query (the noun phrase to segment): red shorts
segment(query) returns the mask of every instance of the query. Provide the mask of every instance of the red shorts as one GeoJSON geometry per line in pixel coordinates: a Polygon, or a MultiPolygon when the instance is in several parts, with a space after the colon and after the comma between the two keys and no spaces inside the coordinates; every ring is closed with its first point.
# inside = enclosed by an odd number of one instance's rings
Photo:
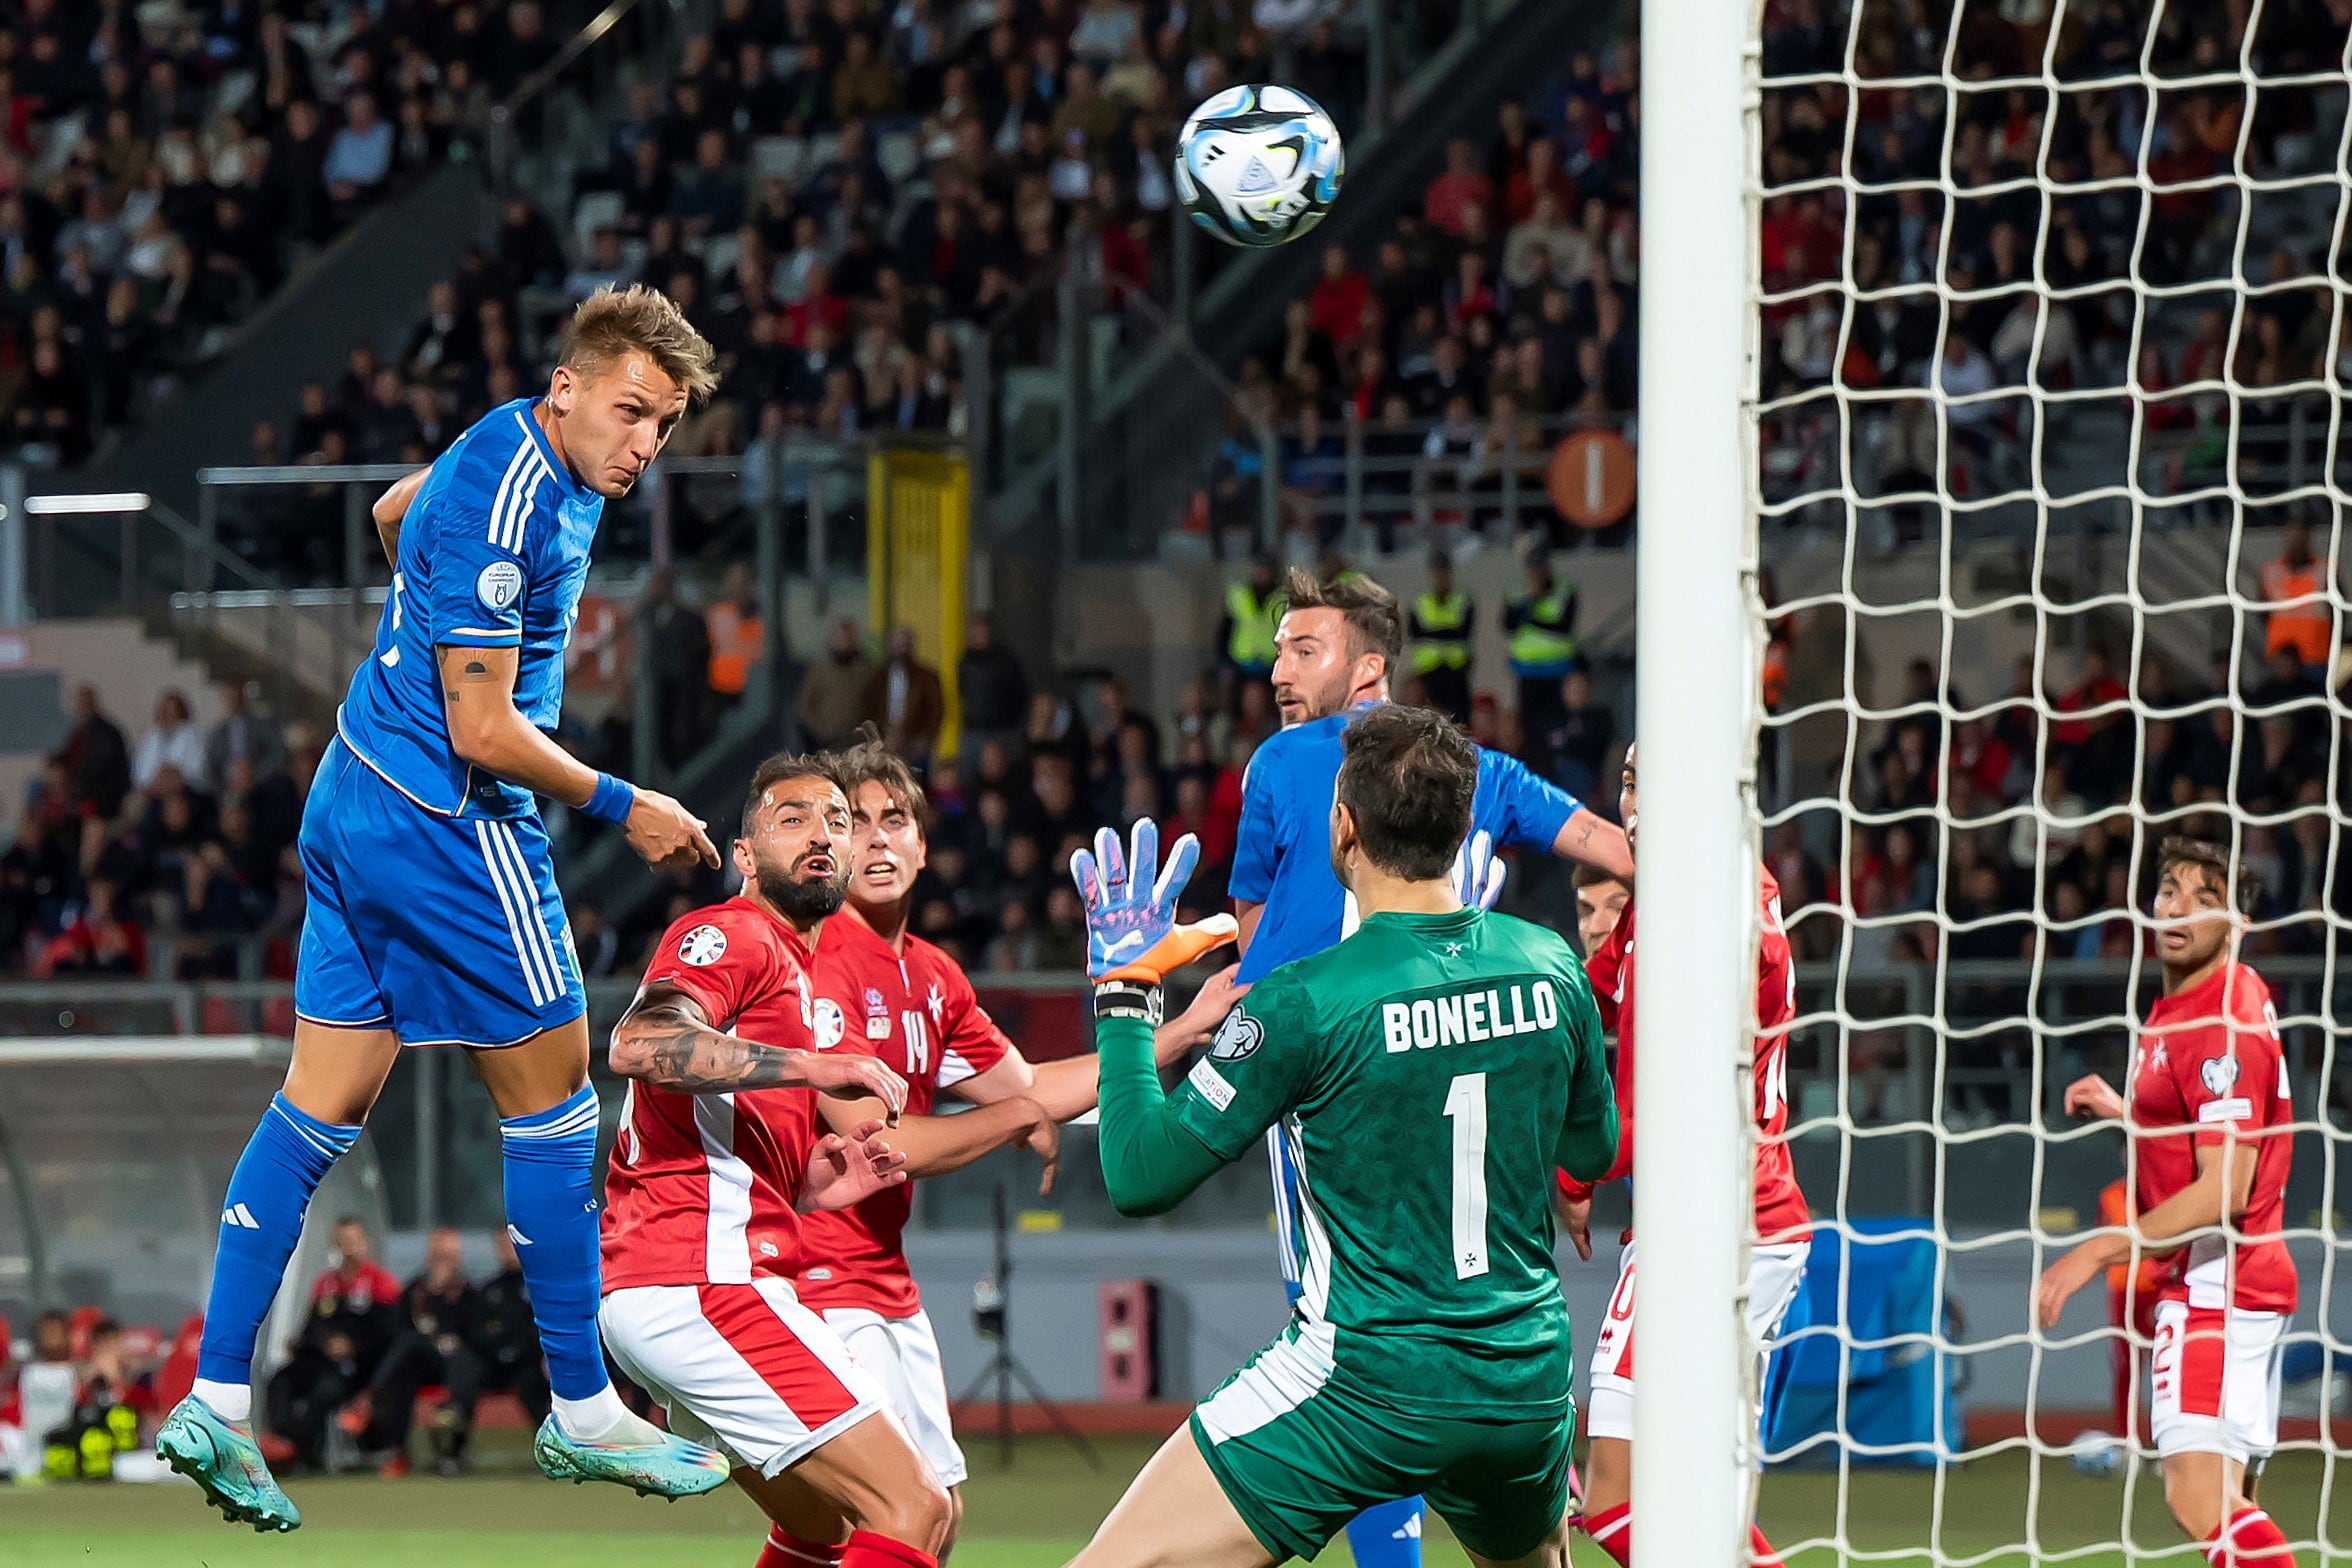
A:
{"type": "Polygon", "coordinates": [[[751,1283],[631,1287],[604,1296],[598,1321],[606,1345],[619,1367],[665,1406],[672,1430],[695,1441],[715,1442],[743,1465],[771,1478],[858,1422],[886,1408],[886,1395],[824,1322],[798,1302],[788,1280],[772,1277],[751,1283]]]}

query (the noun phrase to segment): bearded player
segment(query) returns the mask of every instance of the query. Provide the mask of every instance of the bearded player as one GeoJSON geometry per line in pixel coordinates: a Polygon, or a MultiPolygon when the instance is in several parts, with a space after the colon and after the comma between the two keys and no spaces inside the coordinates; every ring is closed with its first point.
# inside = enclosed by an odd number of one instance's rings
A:
{"type": "Polygon", "coordinates": [[[548,1366],[554,1406],[533,1447],[552,1477],[608,1480],[676,1497],[724,1484],[720,1458],[638,1420],[613,1392],[596,1339],[595,1153],[599,1122],[583,993],[538,800],[548,796],[616,827],[649,863],[718,862],[702,824],[675,801],[585,766],[552,739],[563,704],[564,656],[605,501],[628,494],[692,402],[716,386],[713,350],[669,299],[643,287],[594,293],[567,323],[545,393],[492,408],[426,471],[397,485],[377,514],[395,571],[372,651],[355,672],[305,805],[299,845],[307,898],[295,983],[293,1057],[284,1083],[239,1158],[223,1202],[194,1387],[157,1432],[157,1452],[229,1519],[267,1532],[297,1529],[301,1516],[272,1477],[251,1433],[251,1356],[319,1183],[355,1142],[403,1047],[464,1049],[499,1115],[505,1204],[548,1366]]]}
{"type": "MultiPolygon", "coordinates": [[[[1794,1015],[1794,964],[1782,924],[1777,884],[1768,869],[1759,866],[1762,932],[1758,955],[1753,1079],[1757,1130],[1753,1190],[1754,1240],[1747,1269],[1745,1322],[1751,1350],[1761,1363],[1802,1283],[1811,1231],[1808,1210],[1794,1177],[1786,1141],[1786,1030],[1794,1015]]],[[[1584,1530],[1619,1565],[1632,1562],[1630,1496],[1634,1385],[1635,1244],[1629,1237],[1620,1254],[1620,1274],[1592,1354],[1586,1423],[1590,1444],[1583,1482],[1584,1530]]],[[[1628,898],[1585,966],[1604,1019],[1617,1036],[1615,1083],[1621,1136],[1617,1158],[1602,1182],[1632,1174],[1636,898],[1628,898]]],[[[1591,1257],[1589,1226],[1593,1184],[1564,1171],[1560,1178],[1563,1224],[1580,1258],[1591,1257]]],[[[1629,746],[1621,777],[1620,814],[1630,844],[1639,845],[1635,749],[1629,746]]],[[[1751,1522],[1750,1561],[1760,1568],[1779,1568],[1780,1560],[1758,1528],[1751,1522]]]]}
{"type": "Polygon", "coordinates": [[[1618,1133],[1598,1019],[1581,965],[1567,942],[1540,927],[1462,904],[1450,876],[1478,784],[1476,748],[1440,714],[1385,705],[1348,727],[1328,825],[1331,860],[1362,911],[1359,930],[1332,948],[1274,971],[1234,1010],[1176,1094],[1163,1093],[1148,1036],[1161,973],[1219,935],[1174,924],[1174,903],[1199,851],[1187,835],[1158,875],[1155,825],[1139,821],[1128,858],[1107,829],[1072,862],[1086,904],[1102,1079],[1101,1156],[1107,1192],[1122,1214],[1161,1214],[1277,1125],[1300,1172],[1306,1284],[1286,1331],[1219,1388],[1147,1464],[1076,1561],[1079,1568],[1254,1568],[1316,1553],[1362,1509],[1401,1494],[1424,1493],[1476,1563],[1566,1568],[1574,1351],[1554,1257],[1550,1190],[1555,1166],[1596,1176],[1612,1162],[1618,1133]]]}
{"type": "MultiPolygon", "coordinates": [[[[817,941],[813,975],[818,1039],[839,1053],[866,1052],[906,1078],[909,1113],[891,1139],[910,1177],[946,1173],[1006,1143],[1023,1142],[1051,1160],[1056,1124],[1094,1108],[1098,1065],[1093,1055],[1031,1065],[981,1007],[966,976],[942,950],[908,931],[914,882],[926,858],[924,791],[902,759],[871,738],[839,758],[851,808],[851,859],[846,908],[826,921],[817,941]],[[943,1091],[978,1107],[952,1117],[927,1115],[943,1091]]],[[[967,1466],[952,1432],[940,1352],[904,1252],[902,1233],[911,1211],[911,1188],[900,1184],[848,1209],[809,1216],[803,1228],[798,1298],[821,1315],[881,1384],[951,1498],[951,1542],[967,1466]]],[[[777,1523],[759,1568],[794,1568],[836,1561],[848,1526],[838,1515],[820,1511],[777,1523]]],[[[1155,1058],[1165,1068],[1207,1037],[1238,995],[1227,974],[1206,983],[1184,1014],[1156,1031],[1155,1058]]],[[[873,1105],[834,1100],[821,1108],[831,1126],[846,1131],[877,1112],[873,1105]]]]}
{"type": "MultiPolygon", "coordinates": [[[[1323,951],[1354,930],[1355,903],[1333,872],[1326,818],[1347,728],[1359,714],[1387,701],[1404,640],[1396,602],[1385,588],[1358,574],[1326,584],[1295,568],[1288,576],[1286,610],[1277,628],[1273,688],[1285,728],[1256,750],[1245,777],[1243,807],[1229,885],[1242,938],[1238,980],[1253,982],[1280,965],[1323,951]]],[[[1539,850],[1627,878],[1631,858],[1622,831],[1506,754],[1479,749],[1471,826],[1456,857],[1455,884],[1464,902],[1490,909],[1500,891],[1504,868],[1492,852],[1516,847],[1539,850]]],[[[1361,1568],[1418,1568],[1420,1504],[1408,1498],[1372,1511],[1347,1532],[1361,1568]]],[[[1269,1136],[1278,1248],[1286,1289],[1295,1302],[1302,1281],[1296,1221],[1299,1186],[1283,1139],[1269,1136]]]]}
{"type": "Polygon", "coordinates": [[[2053,1328],[2069,1298],[2106,1268],[2155,1253],[2164,1259],[2152,1353],[2151,1429],[2161,1460],[2168,1506],[2178,1524],[2217,1566],[2292,1568],[2286,1536],[2254,1500],[2260,1470],[2277,1443],[2282,1332],[2296,1305],[2299,1280],[2281,1235],[2285,1189],[2291,1167],[2293,1110],[2270,992],[2235,953],[2257,886],[2217,844],[2176,836],[2161,843],[2154,912],[2163,986],[2141,1029],[2127,1097],[2095,1074],[2070,1084],[2063,1101],[2068,1112],[2124,1122],[2135,1179],[2136,1220],[2077,1245],[2044,1272],[2036,1294],[2039,1323],[2053,1328]]]}
{"type": "Polygon", "coordinates": [[[839,1560],[849,1568],[933,1568],[948,1522],[946,1494],[894,1415],[886,1391],[792,1290],[806,1213],[903,1185],[903,1156],[875,1136],[905,1103],[906,1084],[872,1055],[824,1050],[815,1030],[808,943],[843,898],[849,830],[847,803],[830,759],[780,755],[756,772],[731,857],[746,883],[740,896],[684,915],[664,934],[636,1000],[612,1033],[611,1066],[631,1082],[611,1158],[603,1233],[602,1332],[617,1365],[666,1405],[673,1430],[713,1442],[734,1460],[734,1480],[773,1517],[817,1498],[852,1525],[839,1560]],[[824,1133],[817,1116],[819,1094],[877,1106],[881,1114],[841,1135],[824,1133]]]}

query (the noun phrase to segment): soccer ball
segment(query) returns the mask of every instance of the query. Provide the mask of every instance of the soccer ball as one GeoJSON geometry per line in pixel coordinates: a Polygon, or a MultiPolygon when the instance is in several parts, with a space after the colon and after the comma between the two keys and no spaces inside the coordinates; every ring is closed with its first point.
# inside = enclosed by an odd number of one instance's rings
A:
{"type": "Polygon", "coordinates": [[[2129,1451],[2126,1445],[2105,1432],[2092,1430],[2081,1433],[2069,1450],[2072,1467],[2081,1475],[2092,1478],[2107,1478],[2121,1473],[2127,1463],[2129,1451]]]}
{"type": "Polygon", "coordinates": [[[1320,223],[1337,194],[1345,168],[1341,140],[1330,117],[1308,96],[1280,85],[1244,85],[1224,89],[1197,107],[1180,130],[1174,174],[1177,197],[1196,224],[1230,244],[1266,248],[1298,238],[1320,223]]]}

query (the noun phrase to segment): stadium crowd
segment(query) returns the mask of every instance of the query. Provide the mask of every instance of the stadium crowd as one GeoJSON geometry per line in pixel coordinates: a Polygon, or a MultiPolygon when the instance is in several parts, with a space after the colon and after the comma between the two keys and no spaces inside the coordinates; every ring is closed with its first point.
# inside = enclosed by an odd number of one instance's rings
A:
{"type": "MultiPolygon", "coordinates": [[[[1832,80],[1764,95],[1765,183],[1791,187],[1849,172],[1876,186],[1951,178],[1957,196],[1925,188],[1867,193],[1852,213],[1854,287],[1941,284],[1951,303],[1926,286],[1856,312],[1841,352],[1842,295],[1828,290],[1767,306],[1761,384],[1768,399],[1836,382],[1849,389],[1934,388],[1953,398],[2026,385],[2064,391],[2137,382],[2153,447],[2151,480],[2173,489],[2218,478],[2232,414],[2222,375],[2251,390],[2245,421],[2284,421],[2292,399],[2258,392],[2296,382],[2312,395],[2329,360],[2352,372],[2352,328],[2337,334],[2328,305],[2329,200],[2263,202],[2245,236],[2215,175],[2230,171],[2245,121],[2247,172],[2276,180],[2332,170],[2331,102],[2315,81],[2337,65],[2343,24],[2321,0],[2262,7],[2254,57],[2259,75],[2293,82],[2166,92],[2154,103],[2136,86],[2068,93],[2045,150],[2041,91],[1963,94],[1945,166],[1944,94],[1846,90],[1832,80]],[[2159,193],[2135,275],[2141,153],[2159,193]],[[2036,174],[2074,186],[2038,237],[2036,174]],[[2133,278],[2170,289],[2135,334],[2133,278]],[[2239,274],[2266,289],[2232,331],[2239,274]],[[2055,301],[2039,331],[2037,281],[2077,292],[2055,301]]],[[[1360,433],[1368,510],[1385,548],[1410,496],[1443,528],[1492,521],[1512,467],[1531,502],[1521,516],[1562,544],[1589,537],[1540,501],[1544,465],[1562,427],[1619,424],[1634,412],[1637,389],[1639,50],[1631,40],[1577,56],[1536,95],[1502,104],[1486,140],[1456,139],[1419,205],[1371,248],[1326,247],[1319,279],[1242,371],[1234,428],[1261,417],[1280,425],[1279,474],[1291,527],[1333,537],[1351,425],[1360,433]]],[[[1865,490],[1925,490],[1941,480],[1963,495],[2014,479],[2027,402],[2022,396],[1954,407],[1946,473],[1937,475],[1936,419],[1927,398],[1861,407],[1855,459],[1865,490]]],[[[1811,188],[1765,201],[1761,234],[1764,289],[1779,294],[1840,276],[1848,217],[1838,190],[1811,188]]],[[[2051,68],[2081,85],[2137,72],[2144,18],[2114,4],[2070,10],[2051,68]]],[[[1766,75],[1839,72],[1847,43],[1843,17],[1814,0],[1774,0],[1763,19],[1766,75]]],[[[2243,14],[2215,6],[2165,11],[2147,69],[2160,78],[2212,73],[2239,59],[2243,14]]],[[[1970,77],[2031,75],[2041,67],[2048,22],[1972,10],[1952,49],[1970,77]]],[[[1873,12],[1857,44],[1855,68],[1864,79],[1939,72],[1944,30],[1873,12]]],[[[1822,484],[1841,447],[1826,403],[1780,415],[1768,477],[1776,485],[1822,484]]],[[[1254,440],[1225,445],[1215,495],[1244,510],[1263,462],[1254,440]]],[[[2258,485],[2286,464],[2276,449],[2248,442],[2238,471],[2258,485]]]]}
{"type": "Polygon", "coordinates": [[[0,410],[8,443],[28,455],[71,466],[140,412],[150,382],[201,363],[303,260],[378,200],[482,136],[491,104],[556,52],[556,32],[595,9],[584,0],[522,0],[496,7],[413,0],[368,9],[313,0],[156,7],[123,0],[23,0],[0,10],[0,410]]]}
{"type": "MultiPolygon", "coordinates": [[[[1351,125],[1361,110],[1360,40],[1344,38],[1324,5],[1110,1],[881,6],[725,0],[711,29],[688,38],[667,79],[637,81],[595,167],[567,190],[509,199],[495,237],[434,288],[427,313],[400,347],[362,339],[339,380],[304,387],[299,408],[252,431],[254,463],[418,462],[493,405],[539,385],[562,316],[595,287],[641,281],[665,289],[721,352],[720,394],[682,426],[668,449],[675,456],[739,454],[761,437],[964,431],[962,326],[1006,337],[1018,359],[1045,360],[1057,269],[1067,259],[1084,268],[1105,308],[1166,281],[1172,139],[1186,103],[1281,68],[1351,125]]],[[[241,504],[248,550],[295,581],[330,580],[341,570],[339,500],[328,492],[241,504]]]]}
{"type": "MultiPolygon", "coordinates": [[[[333,1261],[309,1286],[310,1312],[267,1388],[273,1463],[326,1471],[369,1468],[389,1477],[408,1473],[415,1420],[423,1412],[432,1466],[443,1476],[462,1472],[485,1397],[507,1395],[534,1424],[550,1409],[546,1373],[514,1244],[503,1230],[493,1236],[497,1269],[478,1280],[469,1273],[459,1232],[442,1228],[427,1235],[423,1267],[404,1285],[374,1258],[374,1238],[363,1222],[345,1216],[333,1226],[333,1261]]],[[[109,1479],[115,1458],[149,1446],[157,1419],[185,1394],[194,1375],[197,1317],[168,1336],[158,1328],[120,1323],[95,1307],[42,1312],[20,1344],[0,1318],[0,1477],[16,1474],[20,1452],[50,1481],[109,1479]]]]}
{"type": "MultiPolygon", "coordinates": [[[[1840,908],[1868,918],[1853,931],[1855,957],[1866,964],[1985,958],[2126,956],[2136,944],[2130,807],[2185,814],[2225,803],[2260,814],[2300,812],[2282,825],[2248,825],[2242,847],[2263,888],[2262,922],[2319,909],[2337,856],[2325,816],[2330,686],[2340,686],[2330,625],[2294,600],[2315,568],[2309,531],[2296,526],[2257,577],[2272,609],[2246,665],[2178,678],[2151,657],[2132,692],[2104,649],[2048,661],[2038,706],[2030,660],[2003,692],[1966,670],[1939,693],[1933,664],[1911,663],[1897,716],[1865,726],[1855,760],[1854,805],[1889,820],[1855,827],[1844,846],[1785,821],[1767,839],[1800,959],[1835,957],[1843,937],[1840,908]],[[2175,714],[2133,721],[2125,699],[2175,714]],[[1958,825],[1939,848],[1937,805],[1958,825]]],[[[1063,866],[1096,825],[1153,815],[1167,833],[1198,832],[1205,855],[1190,898],[1208,908],[1224,899],[1249,755],[1280,724],[1263,672],[1238,665],[1229,620],[1223,660],[1184,690],[1173,712],[1151,713],[1119,679],[1062,684],[1027,669],[982,613],[971,618],[955,668],[962,727],[954,751],[942,750],[943,680],[900,627],[877,648],[847,619],[798,677],[796,716],[810,744],[841,745],[866,723],[927,771],[934,809],[931,862],[916,893],[916,927],[978,970],[1076,969],[1083,959],[1084,929],[1063,866]]],[[[304,726],[283,733],[233,685],[221,688],[222,719],[207,730],[192,722],[185,696],[167,692],[135,746],[83,687],[67,741],[32,786],[0,862],[0,967],[40,974],[287,976],[303,906],[293,839],[320,740],[304,726]]],[[[1516,692],[1452,690],[1438,662],[1408,658],[1398,695],[1451,708],[1476,736],[1611,815],[1627,727],[1575,656],[1559,672],[1523,675],[1516,692]]],[[[728,649],[757,649],[765,624],[741,574],[703,617],[682,609],[657,640],[670,675],[657,680],[666,745],[694,742],[744,685],[728,649]]],[[[719,891],[716,876],[685,879],[618,931],[590,904],[571,911],[584,973],[626,976],[673,915],[719,891]]],[[[1787,705],[1786,674],[1843,642],[1814,612],[1776,622],[1769,702],[1787,705]]],[[[1545,867],[1526,866],[1509,896],[1517,907],[1564,922],[1565,890],[1545,867]]],[[[566,743],[617,765],[629,754],[625,729],[571,725],[566,743]]],[[[2255,933],[2251,952],[2317,951],[2317,926],[2291,922],[2255,933]]],[[[1535,569],[1524,597],[1490,609],[1518,626],[1551,578],[1535,569]]],[[[2332,881],[2338,914],[2352,916],[2352,865],[2332,881]]],[[[596,826],[559,810],[558,834],[591,834],[596,826]]]]}

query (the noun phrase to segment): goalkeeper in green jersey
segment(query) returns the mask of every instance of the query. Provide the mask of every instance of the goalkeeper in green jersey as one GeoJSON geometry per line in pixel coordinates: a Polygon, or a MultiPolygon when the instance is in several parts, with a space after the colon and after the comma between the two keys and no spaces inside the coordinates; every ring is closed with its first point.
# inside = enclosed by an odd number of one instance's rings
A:
{"type": "Polygon", "coordinates": [[[1450,871],[1471,819],[1478,756],[1462,732],[1427,709],[1370,709],[1346,730],[1329,823],[1333,868],[1361,909],[1361,927],[1337,946],[1276,969],[1249,990],[1177,1093],[1165,1095],[1151,1057],[1162,975],[1230,938],[1230,918],[1178,926],[1173,908],[1199,852],[1188,835],[1159,870],[1156,826],[1139,821],[1128,857],[1108,829],[1071,863],[1087,908],[1100,1059],[1100,1151],[1109,1195],[1123,1214],[1160,1214],[1280,1123],[1300,1175],[1304,1293],[1284,1334],[1223,1384],[1142,1471],[1076,1562],[1081,1568],[1240,1567],[1311,1557],[1365,1506],[1422,1492],[1479,1563],[1566,1565],[1574,1352],[1553,1258],[1553,1168],[1590,1180],[1612,1165],[1619,1132],[1598,1014],[1576,953],[1551,931],[1461,905],[1450,871]]]}

